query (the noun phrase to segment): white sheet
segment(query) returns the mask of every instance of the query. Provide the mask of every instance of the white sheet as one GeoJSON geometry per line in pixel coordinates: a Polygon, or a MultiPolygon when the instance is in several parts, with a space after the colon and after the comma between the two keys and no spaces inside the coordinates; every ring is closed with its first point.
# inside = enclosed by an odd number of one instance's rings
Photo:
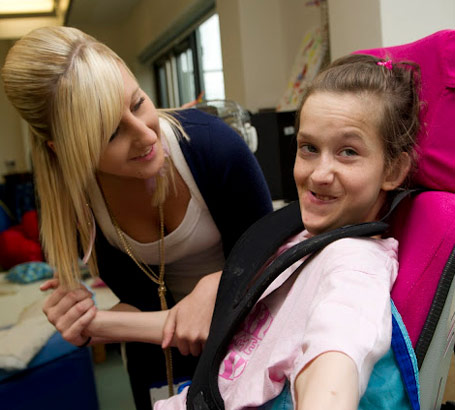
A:
{"type": "MultiPolygon", "coordinates": [[[[0,330],[0,364],[0,368],[8,370],[16,370],[25,368],[38,351],[43,347],[55,331],[54,327],[50,324],[42,311],[42,305],[49,292],[43,293],[38,289],[42,281],[24,285],[20,284],[13,284],[7,281],[4,274],[0,274],[0,330]]],[[[119,301],[107,287],[102,288],[93,288],[98,309],[108,309],[119,301]]],[[[88,281],[89,287],[92,281],[88,281]]]]}

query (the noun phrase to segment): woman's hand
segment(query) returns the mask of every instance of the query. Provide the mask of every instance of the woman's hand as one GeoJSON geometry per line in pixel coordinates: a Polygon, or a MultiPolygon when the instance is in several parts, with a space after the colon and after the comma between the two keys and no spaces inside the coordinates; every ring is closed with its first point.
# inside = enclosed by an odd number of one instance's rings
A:
{"type": "Polygon", "coordinates": [[[208,335],[210,327],[219,282],[221,275],[221,271],[203,277],[197,284],[191,293],[184,298],[175,306],[170,310],[164,327],[162,347],[167,348],[171,343],[176,346],[183,355],[187,355],[190,353],[194,356],[200,355],[208,335]]]}
{"type": "Polygon", "coordinates": [[[94,304],[91,293],[83,286],[72,291],[68,291],[59,286],[58,279],[52,279],[47,281],[40,286],[40,291],[45,291],[50,289],[54,289],[50,296],[47,297],[43,306],[43,311],[46,315],[50,323],[52,323],[65,340],[77,346],[81,346],[87,341],[88,337],[83,332],[86,327],[95,317],[97,310],[94,304]]]}

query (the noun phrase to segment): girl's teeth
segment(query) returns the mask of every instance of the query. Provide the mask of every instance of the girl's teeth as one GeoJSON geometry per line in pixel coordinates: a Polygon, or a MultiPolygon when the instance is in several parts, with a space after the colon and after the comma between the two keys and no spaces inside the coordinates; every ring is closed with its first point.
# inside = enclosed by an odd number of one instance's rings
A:
{"type": "Polygon", "coordinates": [[[151,149],[144,154],[139,157],[141,158],[147,156],[151,151],[151,149]]]}
{"type": "Polygon", "coordinates": [[[315,193],[316,198],[320,200],[327,201],[333,199],[333,197],[320,195],[316,194],[315,193]]]}

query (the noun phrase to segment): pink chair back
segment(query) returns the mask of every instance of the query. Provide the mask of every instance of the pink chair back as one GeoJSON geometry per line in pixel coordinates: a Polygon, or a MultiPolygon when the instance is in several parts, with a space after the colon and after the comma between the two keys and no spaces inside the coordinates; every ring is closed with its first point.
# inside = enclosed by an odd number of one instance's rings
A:
{"type": "Polygon", "coordinates": [[[455,30],[444,30],[412,43],[394,47],[356,51],[362,54],[369,54],[397,62],[405,60],[419,64],[421,71],[421,88],[420,95],[423,105],[421,112],[422,127],[418,137],[419,154],[417,171],[412,178],[416,184],[436,191],[422,193],[400,205],[392,223],[394,236],[400,241],[399,255],[400,271],[392,292],[392,297],[406,325],[414,347],[417,343],[432,305],[441,275],[455,245],[455,99],[455,30]]]}

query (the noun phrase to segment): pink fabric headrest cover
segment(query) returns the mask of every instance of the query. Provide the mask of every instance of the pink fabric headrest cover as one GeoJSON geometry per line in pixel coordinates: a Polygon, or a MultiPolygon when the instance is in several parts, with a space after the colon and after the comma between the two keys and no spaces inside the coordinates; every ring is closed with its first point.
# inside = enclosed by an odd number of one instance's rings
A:
{"type": "MultiPolygon", "coordinates": [[[[424,192],[413,199],[401,204],[392,222],[393,234],[400,242],[399,252],[400,272],[392,291],[392,297],[405,323],[414,347],[417,342],[430,309],[440,276],[455,243],[455,195],[447,192],[424,192]]],[[[418,169],[413,178],[415,183],[436,190],[455,192],[455,128],[452,123],[455,116],[455,30],[444,30],[412,43],[394,47],[357,51],[357,53],[372,55],[397,62],[404,61],[412,61],[418,64],[421,70],[421,86],[420,95],[423,105],[420,117],[422,127],[418,137],[418,169]]]]}
{"type": "Polygon", "coordinates": [[[455,128],[454,124],[455,112],[455,30],[443,30],[415,42],[399,46],[385,48],[356,51],[356,53],[373,55],[382,58],[391,58],[393,62],[406,61],[412,61],[418,64],[421,70],[421,99],[424,104],[421,114],[422,127],[418,137],[419,153],[417,173],[413,179],[416,183],[432,189],[455,192],[455,128]]]}
{"type": "Polygon", "coordinates": [[[391,294],[395,304],[403,319],[414,347],[419,337],[431,306],[439,281],[442,272],[452,251],[455,241],[455,194],[451,193],[430,191],[421,193],[412,199],[408,199],[399,206],[392,222],[392,234],[399,242],[399,254],[400,270],[391,294]]]}

